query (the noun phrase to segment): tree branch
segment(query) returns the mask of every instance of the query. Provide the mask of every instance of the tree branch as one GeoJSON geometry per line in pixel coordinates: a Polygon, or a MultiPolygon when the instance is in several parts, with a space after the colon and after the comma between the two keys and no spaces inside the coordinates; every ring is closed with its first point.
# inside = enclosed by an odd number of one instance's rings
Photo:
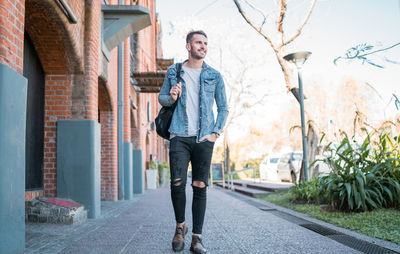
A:
{"type": "Polygon", "coordinates": [[[280,10],[280,12],[276,22],[278,34],[280,35],[282,45],[284,43],[283,32],[283,21],[285,17],[285,14],[287,10],[287,7],[286,0],[278,0],[278,7],[280,10]]]}
{"type": "Polygon", "coordinates": [[[302,30],[304,26],[308,21],[310,17],[314,7],[317,0],[312,0],[310,6],[306,15],[303,21],[300,25],[295,34],[283,43],[280,47],[284,46],[288,44],[298,37],[300,35],[302,30]]]}
{"type": "MultiPolygon", "coordinates": [[[[238,112],[235,112],[230,118],[230,122],[232,122],[236,119],[244,114],[247,110],[247,108],[242,108],[242,110],[238,112]]],[[[270,94],[264,94],[261,98],[252,104],[247,107],[250,108],[251,108],[257,105],[262,103],[266,97],[270,96],[270,94]]]]}
{"type": "Polygon", "coordinates": [[[239,12],[248,24],[255,30],[263,37],[267,40],[275,52],[277,49],[273,42],[271,40],[262,30],[262,25],[261,27],[257,27],[257,25],[252,22],[243,10],[238,0],[233,0],[239,12]]]}
{"type": "Polygon", "coordinates": [[[264,13],[261,9],[258,8],[248,1],[246,0],[243,1],[252,8],[257,11],[263,16],[265,22],[266,18],[267,20],[268,15],[264,13]]]}

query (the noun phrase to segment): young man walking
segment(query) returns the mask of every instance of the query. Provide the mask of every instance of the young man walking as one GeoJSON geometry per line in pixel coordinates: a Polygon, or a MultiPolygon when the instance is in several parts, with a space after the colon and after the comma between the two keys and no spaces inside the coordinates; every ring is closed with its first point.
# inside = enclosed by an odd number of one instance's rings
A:
{"type": "Polygon", "coordinates": [[[219,136],[225,124],[228,114],[225,86],[220,73],[206,64],[204,60],[207,53],[207,35],[202,31],[191,31],[186,38],[186,48],[188,52],[188,60],[173,65],[169,67],[159,95],[159,101],[162,106],[170,106],[178,99],[169,130],[171,134],[170,141],[171,196],[176,222],[176,228],[172,243],[173,251],[181,251],[184,247],[184,237],[188,230],[185,220],[185,209],[186,199],[185,190],[189,160],[192,167],[192,185],[193,191],[192,214],[193,219],[192,240],[190,250],[196,253],[206,253],[207,251],[202,242],[202,230],[206,207],[206,192],[214,143],[219,136]],[[214,101],[216,102],[218,115],[214,120],[213,107],[214,101]]]}

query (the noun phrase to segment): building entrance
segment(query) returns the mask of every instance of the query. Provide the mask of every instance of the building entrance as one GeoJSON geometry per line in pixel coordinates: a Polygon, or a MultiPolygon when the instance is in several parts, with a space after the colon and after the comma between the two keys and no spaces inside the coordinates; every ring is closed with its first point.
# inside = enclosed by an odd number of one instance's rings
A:
{"type": "Polygon", "coordinates": [[[44,95],[45,79],[44,71],[33,44],[28,34],[25,31],[24,40],[24,55],[23,74],[28,80],[27,108],[26,131],[26,165],[25,184],[26,190],[32,190],[40,188],[43,188],[43,155],[44,133],[44,111],[45,97],[44,95]]]}

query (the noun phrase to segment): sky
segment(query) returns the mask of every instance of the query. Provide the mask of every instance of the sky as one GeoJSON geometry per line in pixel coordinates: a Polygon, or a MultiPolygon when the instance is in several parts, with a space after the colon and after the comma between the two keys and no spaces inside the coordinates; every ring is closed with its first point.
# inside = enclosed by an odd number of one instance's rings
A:
{"type": "MultiPolygon", "coordinates": [[[[400,95],[400,64],[395,64],[382,61],[385,57],[395,62],[400,63],[400,45],[373,58],[379,64],[383,64],[385,68],[380,68],[358,61],[339,60],[337,65],[333,64],[334,59],[345,54],[346,50],[358,44],[365,43],[373,45],[375,50],[384,48],[400,42],[400,0],[319,0],[316,5],[309,21],[304,28],[299,38],[287,48],[291,52],[307,50],[313,53],[303,68],[304,80],[318,77],[327,81],[322,85],[329,86],[336,84],[344,76],[355,76],[364,82],[372,85],[377,91],[381,99],[377,116],[390,116],[398,112],[393,103],[393,93],[400,95]]],[[[267,80],[266,88],[274,87],[279,95],[268,99],[262,110],[262,114],[267,113],[268,117],[263,118],[266,124],[270,121],[276,120],[284,106],[292,95],[286,93],[282,74],[273,54],[266,41],[260,36],[246,23],[238,12],[232,0],[157,0],[156,4],[157,12],[161,20],[163,32],[163,53],[165,58],[174,58],[178,61],[185,60],[186,54],[184,37],[192,22],[194,29],[200,28],[221,40],[220,36],[225,34],[230,47],[247,47],[242,53],[238,51],[238,56],[255,62],[260,61],[263,69],[255,69],[260,80],[267,80]]],[[[298,24],[303,18],[305,10],[310,2],[306,0],[288,0],[288,26],[283,28],[290,32],[294,31],[298,24]]],[[[267,13],[274,12],[275,0],[247,0],[267,13]]],[[[210,47],[205,61],[207,61],[220,53],[210,47]]],[[[251,121],[261,119],[258,112],[246,117],[251,121]]],[[[209,45],[220,43],[209,36],[209,45]]]]}

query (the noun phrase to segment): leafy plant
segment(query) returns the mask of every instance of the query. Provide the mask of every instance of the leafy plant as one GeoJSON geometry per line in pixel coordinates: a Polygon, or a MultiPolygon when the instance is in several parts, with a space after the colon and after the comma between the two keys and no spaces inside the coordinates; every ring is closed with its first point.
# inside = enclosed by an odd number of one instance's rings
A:
{"type": "Polygon", "coordinates": [[[149,169],[150,169],[154,170],[158,168],[156,162],[152,160],[150,160],[149,163],[149,169]]]}
{"type": "Polygon", "coordinates": [[[295,184],[295,186],[291,187],[289,191],[292,195],[294,201],[302,201],[308,203],[320,203],[325,200],[325,193],[324,189],[319,180],[320,179],[316,177],[314,178],[313,178],[307,182],[303,181],[299,181],[301,182],[295,184]]]}
{"type": "Polygon", "coordinates": [[[383,133],[379,135],[379,141],[376,146],[373,157],[378,163],[384,163],[384,165],[379,173],[383,175],[383,176],[387,176],[392,177],[395,181],[400,182],[400,137],[393,137],[388,133],[383,133]]]}
{"type": "Polygon", "coordinates": [[[332,170],[329,175],[321,177],[321,184],[325,188],[328,199],[336,209],[351,211],[365,211],[377,208],[397,206],[400,201],[400,183],[396,180],[398,169],[398,158],[393,158],[390,156],[398,156],[398,153],[391,151],[387,145],[388,136],[384,134],[379,135],[378,148],[373,148],[371,142],[371,137],[369,133],[359,147],[353,137],[353,145],[346,134],[338,147],[332,149],[333,154],[324,160],[332,170]]]}
{"type": "Polygon", "coordinates": [[[159,171],[160,170],[164,168],[170,169],[170,167],[168,163],[166,162],[162,162],[164,163],[159,163],[158,166],[159,171]]]}

